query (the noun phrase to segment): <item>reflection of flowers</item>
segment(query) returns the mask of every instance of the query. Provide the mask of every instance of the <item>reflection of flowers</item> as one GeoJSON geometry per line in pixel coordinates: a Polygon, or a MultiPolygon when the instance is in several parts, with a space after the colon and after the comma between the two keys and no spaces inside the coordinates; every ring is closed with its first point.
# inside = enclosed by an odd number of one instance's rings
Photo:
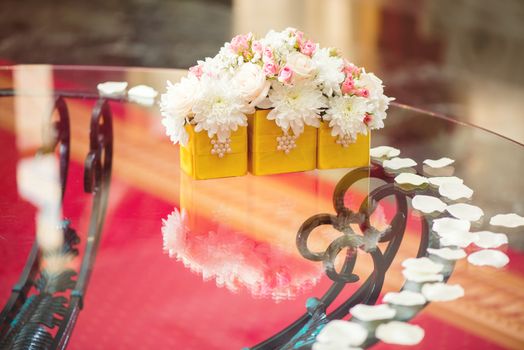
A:
{"type": "Polygon", "coordinates": [[[322,269],[314,264],[290,256],[276,247],[266,243],[261,243],[243,235],[229,230],[224,230],[219,233],[213,231],[203,232],[192,232],[187,225],[187,216],[184,210],[180,212],[176,209],[163,220],[162,230],[164,246],[164,251],[168,252],[170,257],[176,258],[192,271],[201,274],[205,280],[215,280],[218,286],[224,286],[235,293],[245,287],[256,297],[270,297],[278,301],[292,298],[317,284],[322,274],[322,269]]]}

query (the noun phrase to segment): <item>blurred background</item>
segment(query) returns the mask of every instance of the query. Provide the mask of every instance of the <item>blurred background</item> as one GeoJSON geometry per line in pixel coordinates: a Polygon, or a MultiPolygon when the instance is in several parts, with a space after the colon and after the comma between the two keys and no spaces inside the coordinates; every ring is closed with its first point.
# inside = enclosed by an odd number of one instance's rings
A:
{"type": "Polygon", "coordinates": [[[301,0],[94,0],[74,3],[64,0],[45,2],[37,0],[3,0],[0,15],[0,60],[3,64],[22,63],[128,66],[187,68],[203,57],[214,55],[223,44],[236,34],[250,31],[262,36],[270,29],[280,30],[290,26],[298,28],[322,45],[339,47],[348,59],[381,76],[387,87],[387,94],[396,97],[397,101],[440,113],[481,126],[524,144],[524,1],[520,0],[301,0]]]}

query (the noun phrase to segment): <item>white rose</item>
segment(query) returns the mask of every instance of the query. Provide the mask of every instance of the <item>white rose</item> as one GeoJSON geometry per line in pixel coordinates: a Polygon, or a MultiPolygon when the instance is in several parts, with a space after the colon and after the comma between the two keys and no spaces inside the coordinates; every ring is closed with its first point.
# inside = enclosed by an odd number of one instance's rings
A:
{"type": "Polygon", "coordinates": [[[287,60],[286,65],[291,68],[297,78],[307,78],[313,75],[315,70],[315,66],[311,58],[305,55],[298,52],[293,52],[287,56],[287,60]]]}
{"type": "Polygon", "coordinates": [[[236,94],[248,104],[247,108],[250,113],[254,111],[254,107],[260,102],[265,99],[270,87],[270,82],[266,80],[266,76],[259,65],[247,62],[241,66],[232,79],[232,86],[236,94]]]}
{"type": "Polygon", "coordinates": [[[187,78],[182,78],[179,83],[173,84],[168,81],[167,92],[161,96],[160,106],[163,115],[168,115],[172,117],[187,117],[190,112],[200,88],[199,80],[194,77],[187,78]]]}

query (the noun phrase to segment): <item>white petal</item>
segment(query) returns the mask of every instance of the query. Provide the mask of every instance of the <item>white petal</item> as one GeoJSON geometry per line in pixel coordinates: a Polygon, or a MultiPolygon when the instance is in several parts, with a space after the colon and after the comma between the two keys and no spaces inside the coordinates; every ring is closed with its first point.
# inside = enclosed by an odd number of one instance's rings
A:
{"type": "Polygon", "coordinates": [[[391,321],[391,322],[384,324],[379,325],[376,330],[375,335],[376,337],[385,343],[389,344],[406,345],[415,345],[421,342],[425,335],[424,329],[416,325],[412,325],[408,323],[397,321],[391,321]]]}
{"type": "Polygon", "coordinates": [[[428,301],[438,301],[442,302],[454,300],[464,296],[464,290],[459,284],[451,285],[443,283],[435,283],[431,284],[423,284],[421,291],[428,301]]]}
{"type": "Polygon", "coordinates": [[[504,253],[500,251],[496,250],[488,249],[484,249],[486,250],[481,250],[473,253],[468,256],[468,262],[474,265],[479,266],[490,266],[500,268],[508,264],[509,262],[509,257],[504,253]]]}
{"type": "Polygon", "coordinates": [[[446,247],[438,249],[430,248],[426,249],[429,253],[437,256],[444,259],[449,260],[458,260],[466,257],[467,256],[466,252],[462,249],[453,249],[446,247]]]}
{"type": "Polygon", "coordinates": [[[447,206],[446,210],[453,216],[460,219],[471,221],[478,221],[484,214],[483,210],[477,206],[472,205],[463,203],[458,203],[447,206]]]}
{"type": "Polygon", "coordinates": [[[418,283],[427,282],[438,282],[443,281],[443,275],[441,274],[430,274],[406,269],[402,271],[403,276],[407,279],[407,280],[418,283]]]}
{"type": "Polygon", "coordinates": [[[455,161],[452,159],[445,157],[444,157],[437,160],[426,159],[423,163],[433,168],[440,168],[453,164],[455,161]]]}
{"type": "Polygon", "coordinates": [[[97,86],[98,92],[99,90],[100,95],[105,96],[119,96],[124,94],[128,84],[127,82],[119,82],[107,81],[109,82],[99,83],[97,86]]]}
{"type": "Polygon", "coordinates": [[[415,161],[409,158],[399,158],[397,157],[392,159],[386,160],[383,163],[383,167],[388,169],[397,170],[414,166],[418,165],[415,161]]]}
{"type": "Polygon", "coordinates": [[[323,343],[317,342],[313,344],[312,349],[313,350],[362,350],[361,348],[348,346],[340,346],[339,344],[333,343],[323,343]]]}
{"type": "Polygon", "coordinates": [[[159,94],[156,90],[151,87],[144,85],[138,85],[131,88],[128,92],[128,96],[131,97],[141,98],[148,99],[153,99],[159,94]]]}
{"type": "Polygon", "coordinates": [[[445,210],[446,204],[438,198],[436,197],[424,195],[415,195],[412,200],[412,207],[426,214],[429,214],[435,212],[441,212],[445,210]]]}
{"type": "Polygon", "coordinates": [[[453,231],[470,231],[471,224],[469,221],[465,220],[450,218],[441,218],[433,220],[432,230],[436,232],[440,235],[442,233],[453,231]]]}
{"type": "Polygon", "coordinates": [[[400,154],[400,150],[397,149],[389,146],[377,146],[379,147],[371,148],[370,151],[370,156],[373,158],[385,158],[383,157],[389,158],[396,157],[400,154]]]}
{"type": "Polygon", "coordinates": [[[402,262],[402,266],[406,269],[412,271],[430,274],[433,274],[441,272],[443,268],[443,265],[433,261],[427,257],[422,257],[420,258],[408,258],[402,262]]]}
{"type": "Polygon", "coordinates": [[[425,177],[410,173],[401,173],[394,178],[395,182],[401,185],[403,184],[407,184],[415,186],[418,186],[429,183],[425,177]]]}
{"type": "Polygon", "coordinates": [[[508,238],[506,234],[500,233],[496,233],[489,231],[478,231],[480,232],[475,232],[479,238],[474,242],[478,247],[485,248],[496,248],[500,246],[508,243],[508,238]]]}
{"type": "Polygon", "coordinates": [[[407,306],[422,305],[426,303],[426,299],[422,294],[407,290],[404,290],[400,292],[389,292],[385,294],[383,298],[383,302],[386,302],[392,304],[407,306]]]}
{"type": "Polygon", "coordinates": [[[463,180],[457,177],[453,176],[444,176],[440,177],[432,177],[428,178],[428,182],[432,185],[436,187],[440,187],[442,185],[446,183],[457,183],[462,184],[463,180]]]}
{"type": "Polygon", "coordinates": [[[507,214],[500,214],[493,216],[490,220],[490,224],[496,226],[502,226],[512,228],[518,227],[524,225],[524,217],[514,213],[511,213],[507,214]]]}
{"type": "Polygon", "coordinates": [[[396,310],[392,308],[386,304],[372,305],[358,304],[350,309],[351,314],[356,318],[362,321],[371,321],[389,319],[393,318],[396,314],[396,310]]]}
{"type": "Polygon", "coordinates": [[[454,246],[462,248],[466,248],[472,243],[473,243],[478,239],[478,235],[465,231],[447,231],[441,234],[440,242],[441,246],[454,246]]]}
{"type": "Polygon", "coordinates": [[[451,200],[456,200],[464,198],[469,199],[473,194],[473,190],[465,185],[457,183],[452,183],[448,182],[443,184],[439,187],[439,194],[451,200]]]}
{"type": "Polygon", "coordinates": [[[333,320],[328,323],[320,332],[316,337],[316,341],[322,343],[336,344],[340,346],[359,346],[367,339],[368,331],[363,327],[356,323],[343,320],[333,320]]]}

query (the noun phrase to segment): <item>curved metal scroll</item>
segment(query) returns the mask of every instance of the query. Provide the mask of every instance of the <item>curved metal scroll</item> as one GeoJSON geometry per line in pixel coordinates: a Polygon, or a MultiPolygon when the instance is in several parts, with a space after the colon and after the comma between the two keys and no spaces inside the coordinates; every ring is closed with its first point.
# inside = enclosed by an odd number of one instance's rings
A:
{"type": "MultiPolygon", "coordinates": [[[[308,306],[308,311],[287,327],[270,338],[250,349],[309,349],[319,331],[329,320],[342,318],[347,316],[351,307],[359,303],[374,304],[377,300],[382,289],[385,275],[400,247],[406,227],[408,215],[408,204],[407,200],[410,195],[396,187],[392,177],[386,175],[380,165],[352,170],[341,179],[334,190],[333,199],[334,214],[325,213],[312,216],[303,223],[297,233],[296,242],[298,250],[303,257],[309,260],[322,263],[327,276],[334,282],[320,299],[312,298],[307,302],[314,303],[315,307],[308,306]],[[352,272],[360,252],[371,255],[374,267],[373,271],[354,293],[327,314],[326,310],[335,301],[347,284],[359,281],[360,277],[352,272]],[[380,180],[386,183],[371,191],[363,201],[357,212],[346,207],[345,200],[349,190],[356,182],[367,178],[380,180]],[[371,217],[381,200],[390,196],[395,199],[397,211],[386,230],[380,231],[372,226],[371,217]],[[323,252],[310,251],[308,241],[316,227],[327,225],[342,233],[323,252]],[[336,270],[335,258],[345,251],[344,259],[339,271],[336,270]],[[377,243],[388,243],[384,250],[380,250],[377,243]],[[361,232],[356,232],[351,225],[358,225],[361,232]]],[[[429,243],[427,222],[423,221],[418,257],[424,255],[429,243]]]]}

